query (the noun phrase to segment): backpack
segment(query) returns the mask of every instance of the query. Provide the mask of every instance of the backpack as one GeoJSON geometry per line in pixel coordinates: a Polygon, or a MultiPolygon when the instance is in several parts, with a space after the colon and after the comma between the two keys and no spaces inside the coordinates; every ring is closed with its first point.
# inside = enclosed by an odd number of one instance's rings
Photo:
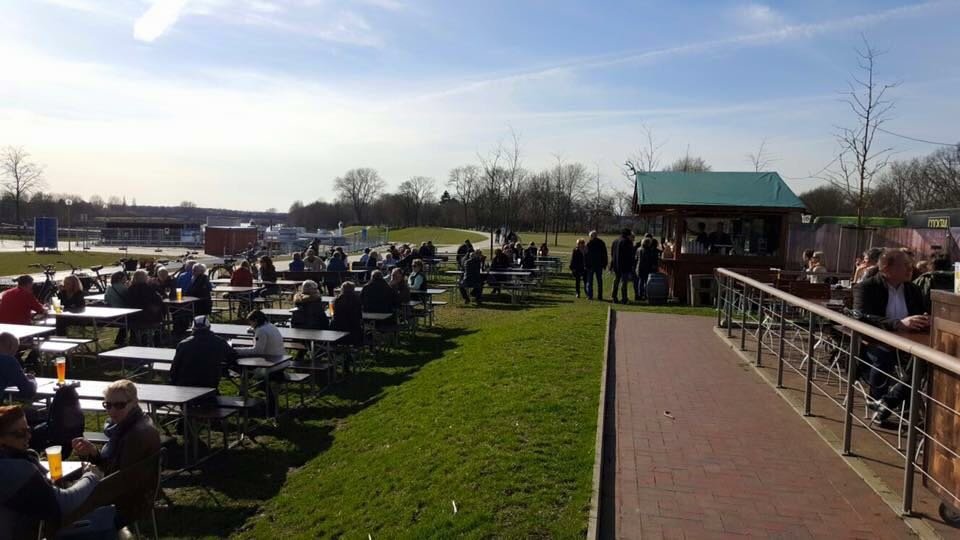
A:
{"type": "Polygon", "coordinates": [[[61,445],[63,458],[68,459],[72,451],[72,439],[83,436],[84,428],[84,415],[81,408],[78,394],[74,386],[65,385],[59,388],[53,398],[48,415],[46,438],[48,445],[61,445]]]}

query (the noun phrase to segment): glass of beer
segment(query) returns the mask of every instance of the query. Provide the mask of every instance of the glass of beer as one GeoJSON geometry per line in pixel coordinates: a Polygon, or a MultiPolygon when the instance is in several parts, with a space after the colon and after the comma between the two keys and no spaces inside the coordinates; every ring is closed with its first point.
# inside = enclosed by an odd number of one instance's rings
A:
{"type": "Polygon", "coordinates": [[[57,445],[46,448],[45,451],[48,462],[50,475],[52,480],[56,481],[63,477],[61,446],[57,445]]]}
{"type": "Polygon", "coordinates": [[[182,295],[183,291],[182,288],[176,288],[176,300],[179,301],[177,302],[182,301],[182,295]]]}
{"type": "Polygon", "coordinates": [[[66,359],[63,357],[58,357],[55,362],[57,376],[57,380],[58,384],[65,384],[66,368],[66,359]]]}

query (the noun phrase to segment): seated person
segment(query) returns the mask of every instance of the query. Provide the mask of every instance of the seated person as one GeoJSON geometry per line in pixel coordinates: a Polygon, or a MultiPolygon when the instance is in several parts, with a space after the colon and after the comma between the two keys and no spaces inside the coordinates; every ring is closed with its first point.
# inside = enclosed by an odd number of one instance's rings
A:
{"type": "Polygon", "coordinates": [[[380,260],[380,256],[378,252],[374,251],[370,251],[367,261],[366,268],[373,269],[378,268],[380,260]]]}
{"type": "Polygon", "coordinates": [[[366,267],[367,266],[367,262],[371,251],[369,247],[368,248],[364,248],[363,253],[360,257],[359,260],[360,266],[366,267]]]}
{"type": "MultiPolygon", "coordinates": [[[[63,310],[76,312],[83,311],[85,307],[85,301],[81,283],[78,277],[74,275],[68,275],[64,279],[62,284],[57,293],[60,302],[63,310]]],[[[62,318],[56,319],[56,334],[60,336],[66,336],[69,323],[68,319],[62,318]]]]}
{"type": "Polygon", "coordinates": [[[19,340],[12,333],[4,332],[0,334],[0,390],[10,387],[17,387],[19,392],[18,397],[28,399],[35,394],[37,386],[34,377],[25,373],[17,357],[19,346],[19,340]]]}
{"type": "MultiPolygon", "coordinates": [[[[164,319],[165,306],[161,297],[154,287],[150,286],[146,270],[141,269],[134,272],[130,287],[127,290],[127,306],[133,309],[140,309],[141,311],[130,316],[130,327],[135,328],[158,328],[164,319]]],[[[144,343],[145,346],[152,343],[144,343]]]]}
{"type": "MultiPolygon", "coordinates": [[[[128,277],[125,271],[117,271],[111,275],[111,283],[105,293],[105,303],[108,307],[119,308],[128,308],[128,277]]],[[[123,327],[117,330],[115,341],[115,345],[122,345],[126,342],[127,334],[127,329],[123,327]]]]}
{"type": "Polygon", "coordinates": [[[535,250],[526,249],[524,252],[521,262],[521,268],[527,270],[531,270],[536,268],[536,259],[535,250]]]}
{"type": "Polygon", "coordinates": [[[382,264],[380,265],[383,270],[389,270],[397,265],[397,261],[392,253],[388,252],[384,257],[382,264]]]}
{"type": "Polygon", "coordinates": [[[415,259],[412,264],[412,272],[407,278],[409,288],[414,291],[424,291],[428,289],[426,276],[424,273],[423,262],[419,259],[415,259]]]}
{"type": "Polygon", "coordinates": [[[254,310],[247,316],[247,320],[253,330],[254,338],[254,345],[251,347],[237,347],[236,352],[241,356],[281,356],[285,354],[285,350],[281,333],[273,324],[269,322],[261,310],[254,310]]]}
{"type": "MultiPolygon", "coordinates": [[[[929,327],[929,320],[924,310],[922,292],[909,279],[912,274],[912,265],[908,257],[901,250],[885,249],[878,260],[878,275],[866,279],[854,288],[854,298],[853,309],[861,314],[861,320],[873,324],[891,332],[899,330],[923,330],[929,327]]],[[[891,376],[895,376],[898,352],[882,344],[871,344],[864,347],[866,359],[874,367],[869,371],[870,397],[876,401],[872,404],[877,410],[873,422],[882,423],[891,415],[891,409],[898,407],[908,395],[907,389],[899,382],[892,381],[891,376]]]]}
{"type": "Polygon", "coordinates": [[[288,269],[292,272],[301,272],[305,271],[305,265],[303,261],[302,256],[299,252],[293,254],[293,260],[289,264],[288,269]]]}
{"type": "Polygon", "coordinates": [[[926,312],[930,312],[931,308],[930,291],[935,289],[938,290],[954,291],[954,272],[953,267],[947,255],[942,253],[937,253],[930,262],[931,271],[925,273],[916,278],[913,282],[920,288],[924,301],[924,308],[926,312]]]}
{"type": "Polygon", "coordinates": [[[363,344],[363,322],[362,315],[363,309],[360,297],[355,291],[355,283],[348,281],[342,284],[340,293],[335,299],[332,305],[333,311],[333,317],[330,323],[330,329],[349,333],[348,339],[342,340],[345,344],[359,346],[363,344]]]}
{"type": "Polygon", "coordinates": [[[175,280],[175,287],[180,288],[184,291],[188,289],[193,279],[193,273],[192,271],[193,267],[197,262],[193,260],[187,260],[181,269],[175,280]]]}
{"type": "Polygon", "coordinates": [[[809,267],[807,271],[808,277],[811,283],[826,283],[825,278],[821,275],[816,275],[827,273],[827,269],[824,263],[825,254],[821,251],[815,251],[812,255],[810,259],[809,267]]]}
{"type": "Polygon", "coordinates": [[[170,275],[168,270],[162,266],[157,268],[156,277],[149,280],[150,287],[153,287],[162,298],[175,299],[177,285],[170,275]]]}
{"type": "Polygon", "coordinates": [[[411,297],[410,289],[402,269],[396,268],[391,271],[389,285],[396,293],[398,302],[401,306],[410,301],[411,297]]]}
{"type": "Polygon", "coordinates": [[[312,249],[308,249],[303,260],[304,270],[310,272],[319,272],[325,270],[325,264],[320,258],[316,256],[316,252],[312,249]]]}
{"type": "Polygon", "coordinates": [[[463,262],[463,273],[460,279],[459,287],[459,291],[465,303],[469,304],[470,300],[470,296],[473,296],[478,306],[482,304],[483,282],[481,273],[482,271],[484,258],[481,250],[477,250],[468,255],[463,262]],[[470,293],[468,296],[468,289],[470,289],[470,293]]]}
{"type": "Polygon", "coordinates": [[[47,479],[46,470],[41,464],[37,453],[29,448],[31,433],[24,411],[20,406],[0,406],[0,476],[3,480],[0,484],[0,538],[38,538],[37,527],[42,520],[59,525],[64,516],[72,513],[92,494],[100,479],[99,471],[91,469],[85,471],[82,476],[67,489],[61,489],[47,479]]]}
{"type": "Polygon", "coordinates": [[[363,288],[360,295],[363,311],[374,313],[393,313],[398,306],[399,301],[396,291],[390,287],[379,270],[372,272],[370,281],[363,288]]]}
{"type": "Polygon", "coordinates": [[[866,251],[863,255],[860,266],[857,267],[852,282],[859,283],[868,278],[875,277],[879,270],[878,265],[879,258],[884,252],[883,248],[874,247],[866,251]]]}
{"type": "Polygon", "coordinates": [[[182,292],[184,295],[199,298],[194,304],[194,313],[197,315],[210,315],[212,308],[212,301],[211,297],[212,285],[206,273],[206,266],[201,263],[195,263],[192,268],[193,278],[188,288],[182,292]]]}
{"type": "Polygon", "coordinates": [[[300,291],[294,297],[294,303],[297,309],[292,312],[291,323],[291,328],[300,328],[324,330],[329,327],[325,304],[320,293],[318,284],[311,280],[306,280],[301,285],[300,291]]]}
{"type": "MultiPolygon", "coordinates": [[[[83,437],[72,440],[73,451],[82,458],[96,465],[106,475],[126,469],[159,452],[161,445],[160,435],[149,416],[144,413],[139,406],[137,389],[133,382],[123,379],[111,383],[104,391],[104,407],[109,417],[103,430],[109,441],[100,449],[83,437]]],[[[156,477],[157,471],[139,478],[130,478],[127,482],[110,484],[105,489],[96,489],[87,504],[98,506],[116,504],[120,526],[125,525],[149,515],[154,503],[156,477]]]]}
{"type": "Polygon", "coordinates": [[[268,283],[275,283],[278,279],[278,274],[272,259],[268,256],[262,256],[259,261],[259,273],[261,281],[268,283]]]}
{"type": "Polygon", "coordinates": [[[245,287],[253,287],[253,275],[248,261],[245,260],[240,263],[239,267],[235,268],[231,275],[230,286],[245,287]]]}
{"type": "Polygon", "coordinates": [[[547,257],[549,254],[549,249],[546,243],[547,242],[545,242],[540,245],[537,255],[539,257],[547,257]]]}
{"type": "Polygon", "coordinates": [[[344,272],[348,270],[345,260],[341,252],[334,252],[333,256],[329,261],[327,267],[327,271],[332,272],[344,272]]]}
{"type": "Polygon", "coordinates": [[[348,270],[346,262],[346,258],[342,251],[335,251],[328,261],[326,271],[329,273],[324,276],[324,284],[327,290],[328,294],[332,295],[337,287],[339,287],[342,281],[342,275],[333,272],[345,272],[348,270]]]}
{"type": "Polygon", "coordinates": [[[9,324],[27,325],[31,324],[33,316],[37,314],[46,314],[46,310],[33,294],[33,278],[27,274],[16,279],[17,286],[7,290],[0,294],[0,323],[9,324]]]}
{"type": "Polygon", "coordinates": [[[170,371],[170,381],[172,385],[212,388],[218,388],[224,369],[236,364],[237,352],[221,337],[211,332],[208,316],[200,315],[193,319],[193,334],[182,341],[176,346],[176,351],[170,371]]]}

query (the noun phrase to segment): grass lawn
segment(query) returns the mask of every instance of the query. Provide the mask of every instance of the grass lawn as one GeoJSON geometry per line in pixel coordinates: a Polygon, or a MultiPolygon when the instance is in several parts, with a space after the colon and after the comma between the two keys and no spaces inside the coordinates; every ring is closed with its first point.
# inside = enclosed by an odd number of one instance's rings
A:
{"type": "MultiPolygon", "coordinates": [[[[208,463],[198,475],[172,480],[164,486],[175,506],[158,511],[161,537],[318,538],[532,537],[541,538],[583,537],[587,525],[607,303],[574,299],[571,280],[562,276],[536,293],[530,305],[516,307],[502,301],[488,302],[481,308],[453,303],[439,310],[438,324],[405,341],[394,353],[382,353],[372,366],[358,372],[270,427],[260,428],[253,440],[208,463]]],[[[710,315],[711,310],[676,307],[617,306],[617,309],[710,315]]]]}
{"type": "MultiPolygon", "coordinates": [[[[451,229],[436,227],[422,227],[392,228],[387,231],[381,227],[368,227],[368,235],[381,235],[388,231],[388,240],[393,243],[405,243],[418,244],[430,240],[436,245],[445,245],[460,244],[466,239],[470,239],[474,243],[488,240],[489,236],[482,233],[473,233],[451,229]]],[[[348,234],[359,231],[363,227],[353,226],[344,229],[344,233],[348,234]]]]}
{"type": "Polygon", "coordinates": [[[33,274],[43,271],[36,268],[30,268],[29,264],[54,264],[58,270],[70,270],[69,266],[57,263],[57,261],[65,261],[73,264],[88,271],[90,266],[101,265],[111,265],[124,255],[116,253],[92,252],[75,251],[71,252],[49,253],[31,252],[6,252],[0,253],[0,276],[17,275],[26,273],[33,274]]]}

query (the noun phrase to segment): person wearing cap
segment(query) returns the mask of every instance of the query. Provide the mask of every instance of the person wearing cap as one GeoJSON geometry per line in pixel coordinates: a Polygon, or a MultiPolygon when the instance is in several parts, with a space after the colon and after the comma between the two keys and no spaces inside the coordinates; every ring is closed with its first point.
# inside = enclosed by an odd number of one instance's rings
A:
{"type": "Polygon", "coordinates": [[[306,280],[301,285],[301,289],[294,297],[294,303],[297,309],[292,312],[291,323],[291,328],[298,328],[324,330],[328,328],[329,324],[325,308],[325,304],[320,293],[318,284],[312,280],[306,280]]]}
{"type": "Polygon", "coordinates": [[[217,388],[224,370],[228,367],[235,365],[238,354],[223,338],[211,332],[209,319],[207,315],[199,315],[193,319],[193,334],[180,342],[177,346],[170,372],[170,381],[172,385],[217,388]]]}

